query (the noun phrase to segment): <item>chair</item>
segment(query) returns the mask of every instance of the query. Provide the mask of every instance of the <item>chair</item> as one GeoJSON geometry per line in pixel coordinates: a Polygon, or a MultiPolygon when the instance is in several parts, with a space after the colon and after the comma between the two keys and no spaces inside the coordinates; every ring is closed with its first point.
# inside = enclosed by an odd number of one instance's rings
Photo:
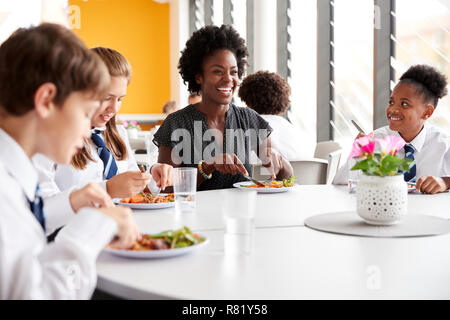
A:
{"type": "Polygon", "coordinates": [[[328,157],[328,161],[327,174],[326,184],[331,184],[339,168],[339,166],[342,150],[339,150],[329,153],[328,157]]]}
{"type": "Polygon", "coordinates": [[[317,143],[314,155],[314,158],[318,158],[326,160],[328,160],[328,155],[333,152],[342,149],[338,142],[332,141],[323,141],[325,142],[321,142],[317,143]]]}
{"type": "Polygon", "coordinates": [[[145,140],[145,138],[143,137],[140,137],[136,138],[129,138],[129,140],[130,146],[132,150],[145,149],[146,149],[145,140]]]}
{"type": "MultiPolygon", "coordinates": [[[[327,173],[328,163],[326,160],[313,158],[313,159],[290,161],[294,174],[297,178],[297,184],[301,185],[322,184],[327,184],[327,173]]],[[[261,165],[253,165],[251,174],[253,178],[258,180],[262,180],[270,178],[269,170],[261,165]]]]}

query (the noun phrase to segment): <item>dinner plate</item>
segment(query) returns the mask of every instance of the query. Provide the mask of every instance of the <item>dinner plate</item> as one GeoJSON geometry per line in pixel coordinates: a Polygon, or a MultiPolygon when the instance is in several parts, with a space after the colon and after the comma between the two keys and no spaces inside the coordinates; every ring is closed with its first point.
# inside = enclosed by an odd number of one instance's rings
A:
{"type": "Polygon", "coordinates": [[[133,251],[131,250],[121,250],[105,248],[103,251],[114,255],[127,258],[140,259],[149,259],[166,258],[178,256],[186,254],[197,250],[205,246],[209,243],[209,239],[204,239],[206,240],[198,244],[187,247],[170,249],[154,250],[133,251]]]}
{"type": "MultiPolygon", "coordinates": [[[[120,199],[117,198],[113,200],[115,204],[131,208],[131,209],[142,210],[152,210],[159,209],[170,208],[175,206],[175,202],[154,203],[122,203],[120,199]]],[[[162,195],[166,195],[164,194],[159,194],[162,195]]]]}
{"type": "Polygon", "coordinates": [[[286,192],[292,189],[294,187],[290,187],[272,188],[274,187],[268,188],[249,188],[244,186],[247,186],[254,185],[254,183],[250,181],[245,181],[243,182],[238,182],[233,184],[233,187],[245,190],[255,190],[259,193],[277,193],[286,192]]]}

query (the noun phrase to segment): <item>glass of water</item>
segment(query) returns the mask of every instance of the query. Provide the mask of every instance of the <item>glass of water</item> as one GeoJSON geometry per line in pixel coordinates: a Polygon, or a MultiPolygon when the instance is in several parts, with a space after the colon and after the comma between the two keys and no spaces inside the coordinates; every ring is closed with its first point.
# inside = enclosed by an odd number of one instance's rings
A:
{"type": "Polygon", "coordinates": [[[356,189],[358,182],[358,180],[356,179],[348,179],[348,189],[349,193],[356,193],[356,189]]]}
{"type": "Polygon", "coordinates": [[[173,182],[175,201],[175,207],[176,213],[191,213],[195,211],[196,205],[197,174],[197,168],[174,168],[173,173],[173,182]]]}
{"type": "Polygon", "coordinates": [[[253,190],[247,190],[243,191],[238,189],[228,189],[222,191],[222,213],[224,220],[227,234],[242,234],[249,235],[253,234],[254,224],[256,197],[257,192],[253,190]]]}
{"type": "Polygon", "coordinates": [[[228,189],[221,192],[222,204],[222,215],[225,223],[224,246],[224,250],[226,254],[251,254],[253,245],[254,224],[256,197],[257,192],[254,190],[247,190],[243,191],[238,189],[228,189]]]}
{"type": "Polygon", "coordinates": [[[356,190],[358,183],[360,175],[359,172],[352,170],[348,172],[348,189],[349,193],[356,193],[356,190]]]}

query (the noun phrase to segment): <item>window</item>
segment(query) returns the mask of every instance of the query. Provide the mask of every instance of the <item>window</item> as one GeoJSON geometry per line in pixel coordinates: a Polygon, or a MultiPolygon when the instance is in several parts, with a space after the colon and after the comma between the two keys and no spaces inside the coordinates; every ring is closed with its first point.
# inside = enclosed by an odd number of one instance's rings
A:
{"type": "Polygon", "coordinates": [[[305,140],[309,142],[309,148],[313,150],[316,142],[316,108],[317,56],[317,33],[315,32],[317,24],[317,6],[315,1],[300,1],[292,0],[291,5],[290,19],[291,23],[290,63],[291,77],[288,82],[291,87],[291,110],[292,114],[291,121],[297,123],[303,128],[306,135],[305,140]]]}
{"type": "Polygon", "coordinates": [[[334,13],[332,22],[334,29],[334,39],[332,39],[331,47],[334,52],[334,59],[332,59],[332,67],[334,78],[331,83],[334,90],[334,99],[330,102],[332,110],[332,116],[331,123],[334,140],[340,143],[344,148],[351,145],[358,132],[349,121],[354,120],[367,132],[373,131],[373,64],[374,2],[370,0],[333,0],[332,4],[334,13]]]}
{"type": "MultiPolygon", "coordinates": [[[[391,83],[391,90],[399,78],[411,65],[418,64],[427,64],[436,68],[441,72],[449,77],[450,73],[450,11],[448,5],[445,1],[433,0],[426,1],[414,0],[396,0],[396,9],[394,14],[396,22],[396,34],[392,36],[395,46],[395,57],[391,57],[391,64],[395,71],[395,83],[391,83]]],[[[439,101],[438,106],[434,114],[428,121],[442,130],[450,133],[450,100],[448,95],[439,101]]]]}

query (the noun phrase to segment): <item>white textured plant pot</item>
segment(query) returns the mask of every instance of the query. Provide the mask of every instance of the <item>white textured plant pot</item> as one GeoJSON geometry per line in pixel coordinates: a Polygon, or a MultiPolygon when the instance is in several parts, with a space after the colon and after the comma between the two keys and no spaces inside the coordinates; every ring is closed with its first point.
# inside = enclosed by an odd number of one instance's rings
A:
{"type": "Polygon", "coordinates": [[[369,176],[362,174],[356,188],[357,202],[357,214],[368,223],[374,225],[390,225],[398,223],[407,214],[407,185],[402,175],[391,176],[387,177],[369,176]]]}
{"type": "Polygon", "coordinates": [[[138,130],[135,128],[131,128],[127,129],[128,138],[131,139],[137,139],[138,137],[138,130]]]}

